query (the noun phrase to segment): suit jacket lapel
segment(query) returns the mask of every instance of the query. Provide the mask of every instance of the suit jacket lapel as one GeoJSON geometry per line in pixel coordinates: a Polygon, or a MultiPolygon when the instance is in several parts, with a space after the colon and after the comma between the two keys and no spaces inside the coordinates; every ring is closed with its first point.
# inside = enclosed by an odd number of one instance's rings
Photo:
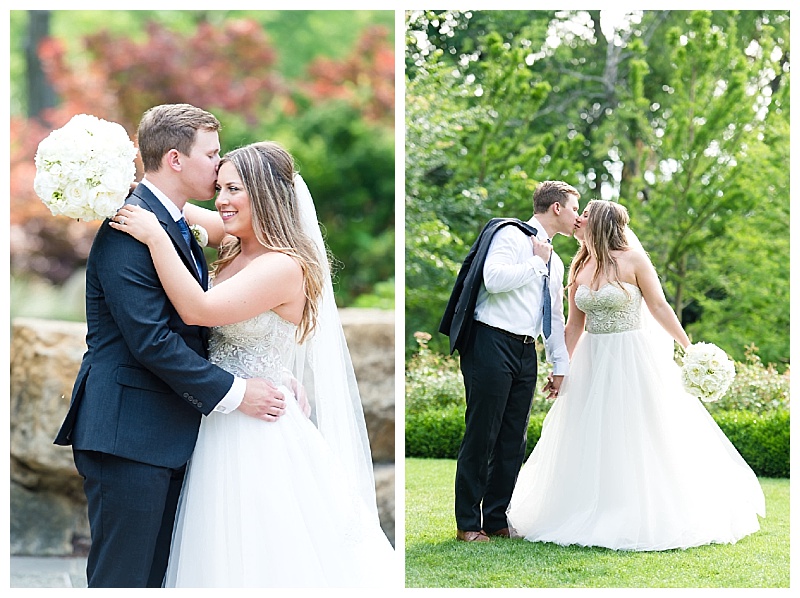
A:
{"type": "MultiPolygon", "coordinates": [[[[167,210],[164,206],[152,193],[145,185],[137,185],[132,194],[140,199],[145,206],[155,214],[161,224],[165,229],[170,237],[179,254],[182,258],[186,266],[198,281],[202,284],[204,289],[207,287],[207,274],[200,275],[197,270],[191,248],[187,246],[180,229],[167,210]]],[[[205,264],[204,260],[200,263],[205,264]]]]}

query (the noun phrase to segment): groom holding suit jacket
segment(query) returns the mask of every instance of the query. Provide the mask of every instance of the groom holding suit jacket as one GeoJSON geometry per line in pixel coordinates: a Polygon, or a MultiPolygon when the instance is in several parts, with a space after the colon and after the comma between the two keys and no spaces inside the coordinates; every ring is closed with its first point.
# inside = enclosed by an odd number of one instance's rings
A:
{"type": "Polygon", "coordinates": [[[440,332],[450,336],[451,353],[458,349],[466,393],[465,433],[458,454],[455,487],[456,536],[458,540],[485,542],[492,536],[508,537],[513,534],[506,521],[506,512],[525,453],[527,425],[537,378],[537,357],[535,339],[541,332],[545,338],[548,360],[553,363],[553,376],[545,390],[556,396],[569,362],[564,336],[563,293],[564,265],[552,249],[550,242],[555,233],[572,236],[578,214],[579,191],[560,181],[545,181],[538,186],[533,197],[534,216],[526,222],[508,218],[495,218],[485,226],[463,264],[440,326],[440,332]]]}
{"type": "MultiPolygon", "coordinates": [[[[201,417],[215,411],[229,412],[235,409],[272,422],[284,412],[283,395],[264,379],[239,379],[207,361],[208,328],[186,325],[171,305],[159,281],[147,247],[125,233],[112,229],[105,221],[97,232],[87,264],[86,281],[87,348],[75,383],[70,408],[54,443],[72,446],[77,469],[84,479],[92,541],[87,567],[88,587],[161,587],[168,560],[173,524],[186,465],[193,452],[201,417]]],[[[200,247],[191,235],[185,236],[181,228],[182,210],[189,198],[204,200],[214,197],[219,154],[218,120],[209,113],[188,104],[160,105],[145,112],[137,134],[146,176],[126,201],[154,212],[172,238],[176,250],[205,290],[208,285],[208,270],[200,247]]]]}

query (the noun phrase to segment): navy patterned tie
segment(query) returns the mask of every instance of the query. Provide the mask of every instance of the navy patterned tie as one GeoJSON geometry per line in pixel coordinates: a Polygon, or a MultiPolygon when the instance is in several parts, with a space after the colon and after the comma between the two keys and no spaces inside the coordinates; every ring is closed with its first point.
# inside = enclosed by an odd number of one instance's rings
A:
{"type": "Polygon", "coordinates": [[[199,268],[194,257],[191,240],[192,238],[192,234],[189,228],[187,221],[183,217],[177,221],[183,237],[187,245],[190,250],[190,254],[192,255],[196,270],[200,272],[199,268]]]}
{"type": "MultiPolygon", "coordinates": [[[[543,334],[546,340],[548,339],[551,333],[551,301],[549,285],[550,277],[550,272],[552,257],[552,253],[551,256],[547,263],[547,274],[544,280],[542,301],[543,305],[543,334]]],[[[546,243],[551,244],[551,239],[548,239],[546,243]]]]}

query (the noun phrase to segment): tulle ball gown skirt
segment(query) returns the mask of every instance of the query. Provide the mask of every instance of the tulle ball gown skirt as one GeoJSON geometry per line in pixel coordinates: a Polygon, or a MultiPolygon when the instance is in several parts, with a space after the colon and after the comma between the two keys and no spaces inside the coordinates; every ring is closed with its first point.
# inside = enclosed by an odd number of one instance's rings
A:
{"type": "Polygon", "coordinates": [[[716,424],[701,402],[683,391],[678,366],[671,360],[658,357],[645,332],[635,330],[608,334],[584,334],[578,344],[560,394],[545,419],[541,438],[521,471],[508,510],[508,521],[525,540],[642,551],[655,551],[717,543],[732,543],[759,529],[758,515],[765,516],[765,498],[755,475],[716,424]]]}
{"type": "Polygon", "coordinates": [[[211,413],[203,422],[181,496],[165,587],[305,587],[385,587],[397,584],[395,551],[380,527],[377,516],[369,512],[356,492],[348,485],[338,463],[317,429],[303,414],[288,389],[281,387],[288,397],[286,413],[276,422],[261,421],[237,412],[226,414],[211,413]]]}

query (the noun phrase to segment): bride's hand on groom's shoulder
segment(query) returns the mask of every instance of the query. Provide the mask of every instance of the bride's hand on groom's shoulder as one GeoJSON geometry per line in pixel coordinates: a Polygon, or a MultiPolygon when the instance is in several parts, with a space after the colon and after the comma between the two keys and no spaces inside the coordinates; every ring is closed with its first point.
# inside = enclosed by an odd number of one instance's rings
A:
{"type": "Polygon", "coordinates": [[[154,213],[132,204],[126,204],[119,209],[109,223],[109,225],[116,229],[127,233],[146,245],[150,245],[158,240],[160,235],[167,235],[154,213]]]}

